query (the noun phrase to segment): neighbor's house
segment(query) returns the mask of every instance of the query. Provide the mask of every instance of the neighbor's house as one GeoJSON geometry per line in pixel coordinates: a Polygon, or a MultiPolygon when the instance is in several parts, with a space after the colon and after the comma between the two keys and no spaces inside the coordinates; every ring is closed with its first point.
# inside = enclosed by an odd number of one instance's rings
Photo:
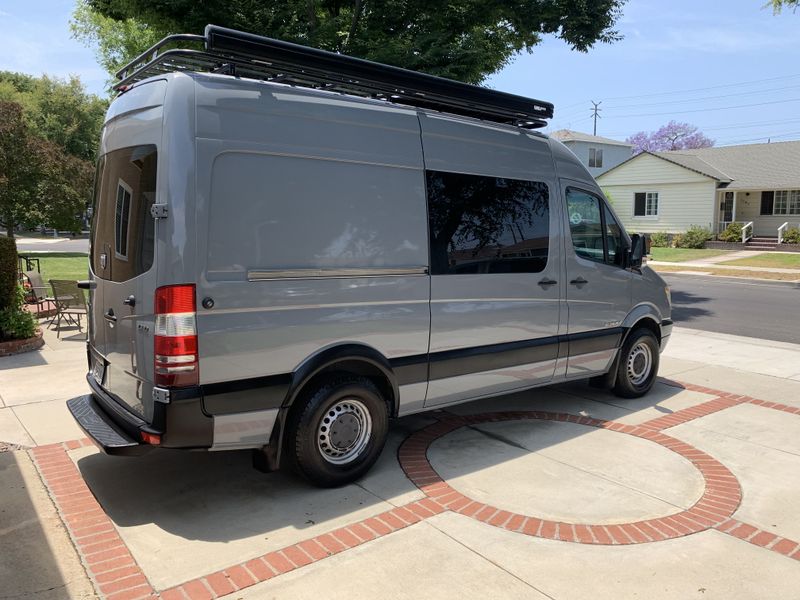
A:
{"type": "Polygon", "coordinates": [[[549,134],[549,136],[558,140],[568,147],[588,169],[592,175],[596,177],[625,161],[631,157],[633,146],[630,144],[599,136],[591,135],[566,129],[562,129],[549,134]]]}
{"type": "Polygon", "coordinates": [[[683,232],[693,225],[704,226],[719,234],[731,222],[752,223],[752,233],[748,227],[748,235],[778,239],[780,228],[787,222],[792,228],[800,225],[800,141],[793,141],[662,152],[642,152],[598,177],[598,183],[610,198],[616,212],[629,231],[648,233],[659,231],[674,233],[683,232]]]}

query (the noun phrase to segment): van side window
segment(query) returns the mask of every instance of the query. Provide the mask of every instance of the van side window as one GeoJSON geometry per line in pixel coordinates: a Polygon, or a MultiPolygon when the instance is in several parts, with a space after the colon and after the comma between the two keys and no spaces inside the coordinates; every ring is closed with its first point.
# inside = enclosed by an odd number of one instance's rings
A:
{"type": "Polygon", "coordinates": [[[549,191],[547,185],[541,182],[434,171],[426,171],[432,274],[538,273],[544,270],[547,264],[549,247],[549,191]]]}
{"type": "Polygon", "coordinates": [[[583,191],[571,188],[567,188],[567,212],[569,220],[571,235],[575,252],[579,257],[600,262],[605,262],[603,226],[601,215],[601,202],[599,198],[583,191]]]}
{"type": "Polygon", "coordinates": [[[567,211],[574,250],[577,255],[586,259],[623,267],[625,252],[628,246],[627,237],[604,201],[599,197],[587,192],[569,187],[566,192],[567,204],[567,211]]]}

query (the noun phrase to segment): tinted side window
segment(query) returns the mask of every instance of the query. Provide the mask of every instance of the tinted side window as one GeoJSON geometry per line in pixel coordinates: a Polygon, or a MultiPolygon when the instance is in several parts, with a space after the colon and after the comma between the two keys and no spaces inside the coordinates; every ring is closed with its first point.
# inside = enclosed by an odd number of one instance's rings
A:
{"type": "Polygon", "coordinates": [[[567,188],[567,211],[569,219],[571,235],[575,252],[579,256],[590,260],[605,262],[603,226],[601,215],[601,203],[599,198],[583,191],[567,188]]]}
{"type": "Polygon", "coordinates": [[[547,184],[540,182],[433,171],[426,171],[427,186],[432,274],[523,273],[535,273],[543,271],[547,265],[549,246],[549,193],[547,184]]]}
{"type": "Polygon", "coordinates": [[[125,281],[146,272],[152,267],[154,256],[154,220],[150,214],[150,208],[155,201],[157,153],[155,146],[146,145],[112,151],[100,158],[96,176],[90,256],[93,272],[100,278],[120,282],[125,281]]]}

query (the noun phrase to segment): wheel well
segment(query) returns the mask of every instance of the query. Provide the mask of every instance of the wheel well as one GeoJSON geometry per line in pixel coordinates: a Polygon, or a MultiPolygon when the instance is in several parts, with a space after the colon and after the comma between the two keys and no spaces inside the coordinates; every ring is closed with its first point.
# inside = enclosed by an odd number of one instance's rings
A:
{"type": "Polygon", "coordinates": [[[293,414],[303,402],[296,402],[307,390],[312,389],[334,375],[350,374],[368,378],[378,389],[388,405],[390,416],[396,416],[397,404],[393,386],[386,375],[379,367],[366,361],[353,358],[339,361],[326,366],[315,373],[298,387],[293,394],[289,414],[293,414]]]}
{"type": "Polygon", "coordinates": [[[661,343],[661,328],[652,318],[644,317],[635,323],[629,330],[625,337],[627,337],[632,332],[637,329],[642,328],[650,330],[655,336],[660,346],[661,343]]]}

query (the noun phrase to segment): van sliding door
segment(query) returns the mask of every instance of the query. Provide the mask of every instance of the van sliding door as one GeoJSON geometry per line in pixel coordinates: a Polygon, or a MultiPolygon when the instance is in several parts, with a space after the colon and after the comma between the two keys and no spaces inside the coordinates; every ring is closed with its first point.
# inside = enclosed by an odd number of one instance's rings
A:
{"type": "Polygon", "coordinates": [[[552,160],[546,142],[525,132],[509,128],[469,124],[459,120],[425,115],[421,116],[428,202],[431,263],[431,338],[427,406],[446,404],[472,397],[500,393],[551,380],[558,355],[559,318],[561,290],[558,203],[552,192],[554,178],[552,160]]]}

